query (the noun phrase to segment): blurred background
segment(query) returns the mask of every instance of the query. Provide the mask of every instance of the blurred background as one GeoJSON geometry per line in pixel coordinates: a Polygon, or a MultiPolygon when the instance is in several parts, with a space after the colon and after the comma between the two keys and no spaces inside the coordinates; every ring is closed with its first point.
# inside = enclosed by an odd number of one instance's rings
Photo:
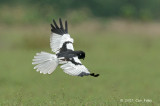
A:
{"type": "Polygon", "coordinates": [[[160,17],[160,1],[156,0],[83,0],[79,1],[73,0],[26,0],[0,0],[0,79],[0,105],[9,106],[42,105],[42,106],[46,105],[50,106],[57,105],[84,105],[88,106],[99,105],[104,106],[129,105],[133,106],[137,105],[142,106],[151,106],[160,105],[160,84],[159,86],[160,78],[160,17]],[[90,77],[75,77],[67,75],[58,67],[52,75],[43,75],[37,72],[33,69],[32,60],[34,55],[38,52],[42,51],[51,52],[49,43],[50,35],[50,27],[53,17],[57,22],[60,16],[63,21],[67,20],[69,25],[69,32],[74,40],[74,46],[75,50],[82,50],[86,52],[86,59],[82,61],[87,68],[92,72],[99,73],[100,77],[96,78],[90,77]],[[133,99],[133,102],[120,102],[121,99],[133,99]],[[136,99],[141,100],[148,99],[152,102],[137,102],[136,99]]]}

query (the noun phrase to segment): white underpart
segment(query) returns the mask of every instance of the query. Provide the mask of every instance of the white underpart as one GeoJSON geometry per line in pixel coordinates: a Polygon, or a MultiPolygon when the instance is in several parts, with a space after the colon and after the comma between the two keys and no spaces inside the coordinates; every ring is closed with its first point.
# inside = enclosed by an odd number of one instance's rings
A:
{"type": "Polygon", "coordinates": [[[69,43],[66,45],[68,47],[66,48],[74,51],[73,44],[69,43]]]}
{"type": "MultiPolygon", "coordinates": [[[[60,49],[63,45],[63,43],[68,41],[73,43],[74,41],[70,36],[69,34],[60,35],[55,33],[52,33],[51,36],[50,40],[50,44],[52,51],[56,53],[56,54],[59,53],[60,49]]],[[[70,48],[73,50],[74,50],[73,47],[72,43],[69,47],[70,48]],[[72,44],[72,48],[71,46],[72,44]]]]}
{"type": "MultiPolygon", "coordinates": [[[[64,71],[66,73],[73,76],[78,76],[82,73],[86,73],[84,74],[89,75],[90,73],[87,68],[83,65],[76,65],[71,62],[67,62],[67,63],[61,66],[61,67],[64,71]]],[[[76,57],[74,57],[75,62],[81,63],[81,61],[76,57]]]]}
{"type": "Polygon", "coordinates": [[[66,61],[64,57],[60,57],[59,59],[58,57],[59,64],[64,64],[68,62],[69,61],[66,61]]]}
{"type": "Polygon", "coordinates": [[[37,65],[33,68],[38,70],[35,71],[40,71],[40,73],[47,74],[47,73],[50,74],[55,70],[59,63],[58,64],[58,59],[56,55],[44,52],[40,52],[42,53],[37,53],[35,57],[34,55],[34,58],[32,64],[36,64],[37,65]]]}

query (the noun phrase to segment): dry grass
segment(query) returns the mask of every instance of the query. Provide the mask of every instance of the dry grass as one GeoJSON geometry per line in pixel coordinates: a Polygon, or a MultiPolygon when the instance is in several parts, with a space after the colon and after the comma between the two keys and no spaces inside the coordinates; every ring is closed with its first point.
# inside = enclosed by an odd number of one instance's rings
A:
{"type": "Polygon", "coordinates": [[[131,21],[119,20],[115,20],[111,22],[110,25],[107,26],[107,29],[110,31],[116,32],[121,34],[125,33],[123,34],[127,34],[129,35],[130,33],[134,35],[136,34],[137,35],[144,36],[142,35],[149,36],[160,36],[160,23],[158,22],[141,22],[137,21],[139,22],[131,21]]]}
{"type": "MultiPolygon", "coordinates": [[[[111,36],[115,35],[118,36],[132,36],[143,37],[151,39],[155,38],[160,36],[160,23],[148,23],[136,22],[120,20],[114,20],[110,21],[104,20],[102,24],[102,21],[94,20],[95,19],[88,21],[80,23],[81,24],[72,24],[72,22],[69,22],[69,31],[73,38],[78,38],[81,36],[111,36]]],[[[21,45],[21,47],[34,48],[48,48],[49,43],[50,31],[50,23],[41,24],[39,23],[40,24],[35,24],[31,25],[27,24],[21,25],[14,25],[1,24],[0,27],[1,33],[0,31],[1,39],[1,47],[3,44],[5,49],[7,47],[12,48],[10,47],[21,45]],[[13,39],[10,39],[10,36],[15,36],[11,38],[13,39]],[[9,42],[7,41],[8,39],[9,41],[9,42]]]]}

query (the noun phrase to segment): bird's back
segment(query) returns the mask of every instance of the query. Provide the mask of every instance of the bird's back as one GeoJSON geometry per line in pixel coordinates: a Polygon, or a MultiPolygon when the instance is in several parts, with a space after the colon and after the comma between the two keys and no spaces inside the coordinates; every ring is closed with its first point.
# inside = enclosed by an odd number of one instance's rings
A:
{"type": "Polygon", "coordinates": [[[60,58],[63,57],[67,59],[68,58],[72,58],[77,56],[76,52],[71,50],[66,50],[68,51],[58,53],[57,55],[59,59],[60,58]]]}

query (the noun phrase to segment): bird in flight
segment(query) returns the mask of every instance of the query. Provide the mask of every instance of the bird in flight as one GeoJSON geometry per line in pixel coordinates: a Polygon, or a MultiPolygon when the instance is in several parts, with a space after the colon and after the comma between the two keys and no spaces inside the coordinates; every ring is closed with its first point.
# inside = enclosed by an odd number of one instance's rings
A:
{"type": "Polygon", "coordinates": [[[68,33],[68,25],[66,20],[65,23],[65,29],[62,23],[61,17],[59,20],[59,27],[57,24],[55,20],[53,18],[53,24],[51,24],[51,31],[50,44],[52,51],[56,54],[51,54],[46,52],[42,52],[38,53],[34,57],[32,64],[36,64],[37,65],[33,68],[38,72],[45,74],[50,74],[55,70],[58,65],[62,65],[59,67],[66,73],[73,76],[82,76],[80,77],[86,76],[90,76],[97,77],[100,75],[98,74],[90,73],[88,69],[81,63],[80,59],[84,59],[85,57],[85,52],[83,51],[75,51],[73,47],[73,43],[74,41],[70,36],[68,33]]]}

